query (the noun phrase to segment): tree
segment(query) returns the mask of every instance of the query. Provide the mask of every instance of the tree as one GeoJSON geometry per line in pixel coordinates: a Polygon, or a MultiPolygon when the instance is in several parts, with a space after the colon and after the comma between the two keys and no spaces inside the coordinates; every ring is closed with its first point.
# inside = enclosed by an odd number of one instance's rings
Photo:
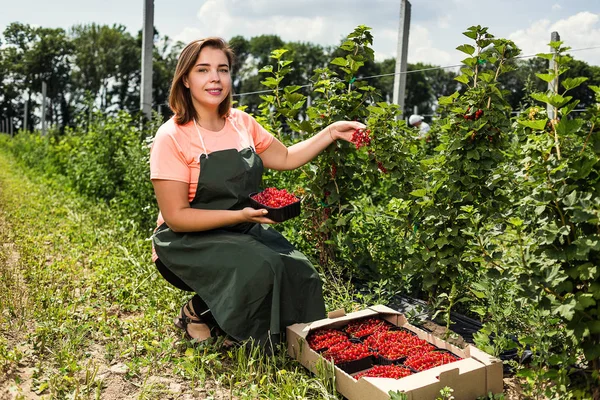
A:
{"type": "MultiPolygon", "coordinates": [[[[133,48],[135,41],[125,30],[125,26],[116,24],[111,27],[106,25],[89,24],[91,25],[77,25],[72,28],[73,42],[75,49],[75,65],[73,78],[81,99],[85,91],[89,92],[94,100],[99,102],[100,109],[106,111],[112,104],[111,96],[116,93],[110,90],[111,85],[128,87],[132,74],[133,65],[136,64],[133,59],[140,60],[133,48]]],[[[117,105],[126,101],[123,97],[117,99],[117,105]]],[[[137,68],[139,71],[139,62],[137,62],[137,68]]]]}
{"type": "MultiPolygon", "coordinates": [[[[243,64],[239,67],[237,78],[240,82],[237,86],[237,93],[246,93],[260,91],[266,89],[260,82],[264,79],[258,72],[259,69],[267,65],[274,65],[275,61],[270,58],[271,52],[276,49],[283,48],[285,44],[277,35],[261,35],[251,38],[248,42],[248,52],[243,64]]],[[[238,97],[239,104],[247,106],[249,112],[256,112],[261,101],[258,94],[246,95],[238,97]]],[[[244,43],[238,40],[238,45],[244,43]]]]}
{"type": "MultiPolygon", "coordinates": [[[[155,32],[156,37],[153,55],[153,103],[158,106],[162,115],[165,119],[169,118],[172,114],[168,106],[168,97],[173,76],[176,67],[178,56],[185,45],[182,41],[174,42],[167,36],[161,37],[155,32]]],[[[139,38],[141,48],[141,31],[139,38]]]]}

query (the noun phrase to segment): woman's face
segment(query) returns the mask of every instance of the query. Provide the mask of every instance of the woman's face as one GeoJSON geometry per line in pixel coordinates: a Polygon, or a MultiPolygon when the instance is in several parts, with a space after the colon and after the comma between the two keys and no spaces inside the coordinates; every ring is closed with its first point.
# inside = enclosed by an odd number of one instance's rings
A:
{"type": "Polygon", "coordinates": [[[228,59],[225,53],[221,50],[211,47],[204,47],[201,51],[194,65],[188,74],[183,80],[184,84],[190,91],[194,106],[197,110],[202,109],[206,111],[217,111],[219,106],[227,97],[231,90],[231,79],[228,59]]]}

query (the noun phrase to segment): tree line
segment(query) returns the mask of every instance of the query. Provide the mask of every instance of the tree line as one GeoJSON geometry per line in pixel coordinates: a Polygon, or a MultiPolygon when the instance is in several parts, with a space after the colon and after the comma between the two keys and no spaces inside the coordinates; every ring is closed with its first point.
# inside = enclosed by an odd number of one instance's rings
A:
{"type": "MultiPolygon", "coordinates": [[[[112,115],[122,109],[134,115],[139,112],[141,75],[140,64],[142,41],[141,29],[133,36],[122,24],[104,25],[93,24],[75,25],[69,29],[37,27],[15,21],[7,27],[0,38],[0,120],[10,121],[15,131],[26,126],[30,130],[40,123],[42,82],[46,83],[47,108],[46,121],[62,133],[66,127],[82,123],[81,118],[95,110],[112,115]]],[[[276,35],[261,35],[248,39],[238,35],[228,39],[238,58],[232,70],[235,101],[254,113],[262,101],[258,92],[266,88],[260,83],[264,78],[259,69],[277,62],[270,57],[272,50],[286,48],[295,61],[294,68],[285,77],[282,85],[309,85],[316,70],[329,66],[330,60],[338,56],[339,48],[322,46],[307,42],[286,42],[276,35]]],[[[454,70],[423,63],[408,64],[405,110],[409,115],[416,106],[421,114],[429,115],[434,114],[438,98],[464,89],[454,70]]],[[[170,82],[179,53],[185,44],[160,34],[155,28],[153,59],[153,109],[167,118],[171,115],[167,103],[170,82]]],[[[534,74],[544,72],[548,62],[541,58],[514,60],[513,70],[499,79],[510,104],[515,111],[526,107],[529,93],[546,90],[534,74]]],[[[381,100],[390,102],[393,96],[395,58],[378,61],[366,61],[355,80],[366,80],[381,93],[381,100]]],[[[570,95],[579,100],[582,109],[595,101],[587,85],[600,85],[600,68],[574,59],[563,77],[584,76],[590,79],[570,95]]]]}

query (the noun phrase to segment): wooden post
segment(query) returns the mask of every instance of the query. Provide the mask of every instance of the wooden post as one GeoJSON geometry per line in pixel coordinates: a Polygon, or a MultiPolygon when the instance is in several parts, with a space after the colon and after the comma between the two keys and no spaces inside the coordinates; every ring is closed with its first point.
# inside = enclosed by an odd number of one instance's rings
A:
{"type": "Polygon", "coordinates": [[[401,0],[399,27],[397,46],[396,63],[394,79],[393,98],[393,103],[399,105],[400,111],[404,114],[404,108],[406,84],[407,56],[410,25],[411,5],[408,0],[401,0]]]}

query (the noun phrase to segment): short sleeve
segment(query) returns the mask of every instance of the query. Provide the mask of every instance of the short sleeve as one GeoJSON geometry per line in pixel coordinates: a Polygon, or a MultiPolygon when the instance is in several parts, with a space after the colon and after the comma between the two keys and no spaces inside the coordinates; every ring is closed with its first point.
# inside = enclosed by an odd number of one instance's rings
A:
{"type": "Polygon", "coordinates": [[[164,131],[162,132],[159,130],[152,145],[150,155],[150,179],[160,179],[180,181],[186,183],[190,183],[190,169],[185,154],[173,136],[164,131]]]}
{"type": "Polygon", "coordinates": [[[257,155],[263,152],[270,146],[274,139],[274,136],[270,133],[264,128],[253,118],[251,118],[252,129],[251,130],[255,146],[256,151],[257,155]]]}
{"type": "Polygon", "coordinates": [[[270,146],[274,139],[274,136],[270,133],[263,127],[251,116],[245,112],[237,109],[233,109],[233,111],[237,121],[243,121],[243,124],[247,130],[252,136],[256,153],[259,154],[263,152],[270,146]]]}

